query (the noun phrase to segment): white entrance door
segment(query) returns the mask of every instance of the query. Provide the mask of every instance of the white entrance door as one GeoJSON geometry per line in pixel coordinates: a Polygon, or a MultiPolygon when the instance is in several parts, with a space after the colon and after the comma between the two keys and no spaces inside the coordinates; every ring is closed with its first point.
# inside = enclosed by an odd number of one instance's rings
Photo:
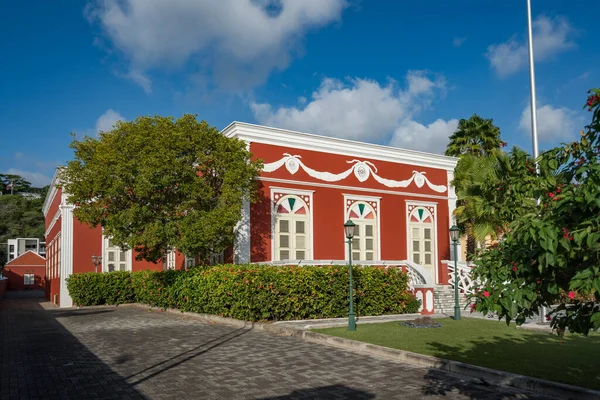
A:
{"type": "Polygon", "coordinates": [[[433,268],[434,264],[433,261],[434,257],[433,246],[433,227],[422,224],[416,225],[411,225],[411,249],[410,260],[425,267],[429,267],[433,268]]]}
{"type": "Polygon", "coordinates": [[[436,251],[435,224],[433,215],[431,211],[432,207],[425,207],[417,206],[410,209],[409,219],[408,258],[415,263],[420,265],[431,274],[430,277],[435,277],[436,251]]]}

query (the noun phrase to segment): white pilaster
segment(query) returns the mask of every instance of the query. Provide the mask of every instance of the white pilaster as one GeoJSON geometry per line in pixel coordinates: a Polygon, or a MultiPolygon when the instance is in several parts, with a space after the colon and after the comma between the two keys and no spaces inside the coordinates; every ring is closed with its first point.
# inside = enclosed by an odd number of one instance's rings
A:
{"type": "Polygon", "coordinates": [[[61,204],[60,208],[62,217],[61,222],[61,234],[60,238],[61,244],[60,293],[59,297],[60,307],[73,307],[73,302],[68,290],[67,285],[67,280],[73,272],[73,212],[74,206],[65,204],[61,204]]]}
{"type": "MultiPolygon", "coordinates": [[[[449,225],[448,229],[455,224],[454,212],[456,208],[456,204],[457,198],[455,188],[451,183],[454,178],[454,171],[447,171],[448,189],[448,199],[449,221],[449,225]]],[[[458,260],[458,261],[462,261],[461,259],[462,251],[460,241],[457,246],[458,260]]],[[[451,247],[450,252],[452,261],[457,255],[455,255],[452,243],[450,243],[451,247]]]]}
{"type": "Polygon", "coordinates": [[[241,218],[235,228],[234,255],[234,263],[239,264],[250,263],[250,203],[248,200],[244,200],[242,207],[241,218]]]}

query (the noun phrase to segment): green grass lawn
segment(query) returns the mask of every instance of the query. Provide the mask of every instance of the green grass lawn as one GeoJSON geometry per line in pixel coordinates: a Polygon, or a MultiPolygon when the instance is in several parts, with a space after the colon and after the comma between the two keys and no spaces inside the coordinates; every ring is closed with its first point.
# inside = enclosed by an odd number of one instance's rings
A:
{"type": "Polygon", "coordinates": [[[346,327],[313,330],[321,333],[409,351],[525,375],[600,390],[600,334],[593,334],[587,337],[576,335],[566,335],[562,341],[555,335],[522,329],[515,329],[514,323],[509,327],[503,322],[470,318],[463,318],[460,322],[447,318],[435,320],[444,326],[434,329],[419,329],[403,327],[397,322],[358,325],[356,332],[349,332],[346,327]]]}

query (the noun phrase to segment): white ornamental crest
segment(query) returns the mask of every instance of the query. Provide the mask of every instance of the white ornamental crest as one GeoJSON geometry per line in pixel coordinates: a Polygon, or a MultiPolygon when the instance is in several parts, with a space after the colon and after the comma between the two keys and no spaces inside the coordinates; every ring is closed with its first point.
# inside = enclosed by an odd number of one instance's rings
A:
{"type": "Polygon", "coordinates": [[[422,188],[425,184],[431,189],[439,193],[444,193],[449,189],[444,185],[435,185],[425,176],[426,172],[413,171],[413,176],[405,180],[396,180],[384,178],[378,175],[378,171],[375,165],[368,161],[363,161],[355,159],[346,161],[349,164],[355,164],[343,172],[335,173],[324,171],[319,171],[311,168],[303,163],[300,156],[283,153],[283,158],[273,162],[263,165],[263,172],[273,172],[284,166],[290,174],[294,175],[301,168],[311,177],[328,182],[335,182],[343,180],[353,173],[360,182],[365,182],[372,176],[377,182],[391,188],[406,188],[413,182],[418,188],[422,188]]]}
{"type": "Polygon", "coordinates": [[[285,166],[286,164],[286,168],[292,175],[296,173],[299,169],[299,164],[297,159],[293,157],[289,157],[286,161],[285,166]]]}
{"type": "Polygon", "coordinates": [[[361,162],[357,164],[356,164],[354,169],[354,173],[357,178],[360,182],[364,182],[369,178],[370,174],[370,169],[365,163],[361,162]]]}
{"type": "Polygon", "coordinates": [[[418,188],[421,188],[425,183],[425,178],[422,173],[414,171],[414,181],[418,188]]]}

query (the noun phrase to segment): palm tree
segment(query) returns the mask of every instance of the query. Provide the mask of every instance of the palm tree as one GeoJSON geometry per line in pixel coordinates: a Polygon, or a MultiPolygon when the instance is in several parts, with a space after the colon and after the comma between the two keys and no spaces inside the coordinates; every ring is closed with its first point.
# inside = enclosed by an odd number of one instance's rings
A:
{"type": "MultiPolygon", "coordinates": [[[[457,172],[461,167],[463,171],[469,170],[471,165],[476,162],[477,158],[487,157],[499,152],[501,147],[504,147],[505,143],[500,138],[500,129],[494,125],[492,119],[486,119],[482,118],[475,113],[468,119],[461,119],[456,130],[451,136],[445,154],[449,156],[453,156],[461,158],[457,166],[457,172]],[[468,161],[468,165],[464,165],[466,161],[464,161],[467,155],[471,156],[468,161]]],[[[478,225],[477,221],[470,218],[458,218],[458,214],[464,213],[467,202],[461,195],[459,188],[457,187],[458,200],[455,215],[460,226],[467,235],[467,259],[476,251],[478,239],[474,236],[474,227],[472,224],[478,225]]],[[[470,201],[476,202],[471,206],[475,208],[478,201],[476,196],[470,195],[470,201]]],[[[489,167],[494,161],[492,160],[484,166],[489,167]]],[[[460,185],[461,177],[455,181],[460,185]]],[[[463,180],[469,178],[466,175],[463,180]]],[[[485,160],[480,162],[485,164],[485,160]]],[[[469,181],[464,181],[465,185],[469,181]]],[[[463,191],[462,195],[467,195],[463,191]]]]}
{"type": "Polygon", "coordinates": [[[486,156],[497,151],[506,144],[500,138],[500,129],[494,125],[492,119],[484,119],[475,114],[468,119],[461,119],[455,132],[450,136],[450,140],[445,153],[448,156],[460,157],[466,154],[471,154],[477,156],[486,156]]]}
{"type": "MultiPolygon", "coordinates": [[[[536,205],[536,190],[538,186],[538,179],[534,167],[534,161],[527,152],[515,147],[508,153],[498,151],[487,156],[483,157],[467,154],[462,157],[455,170],[453,185],[455,186],[458,199],[455,215],[457,223],[465,233],[475,241],[483,242],[488,239],[496,239],[505,232],[512,221],[521,216],[535,211],[536,205]]],[[[553,176],[555,181],[564,181],[559,172],[541,166],[540,176],[553,176]]],[[[467,253],[473,255],[474,249],[467,253]]]]}

